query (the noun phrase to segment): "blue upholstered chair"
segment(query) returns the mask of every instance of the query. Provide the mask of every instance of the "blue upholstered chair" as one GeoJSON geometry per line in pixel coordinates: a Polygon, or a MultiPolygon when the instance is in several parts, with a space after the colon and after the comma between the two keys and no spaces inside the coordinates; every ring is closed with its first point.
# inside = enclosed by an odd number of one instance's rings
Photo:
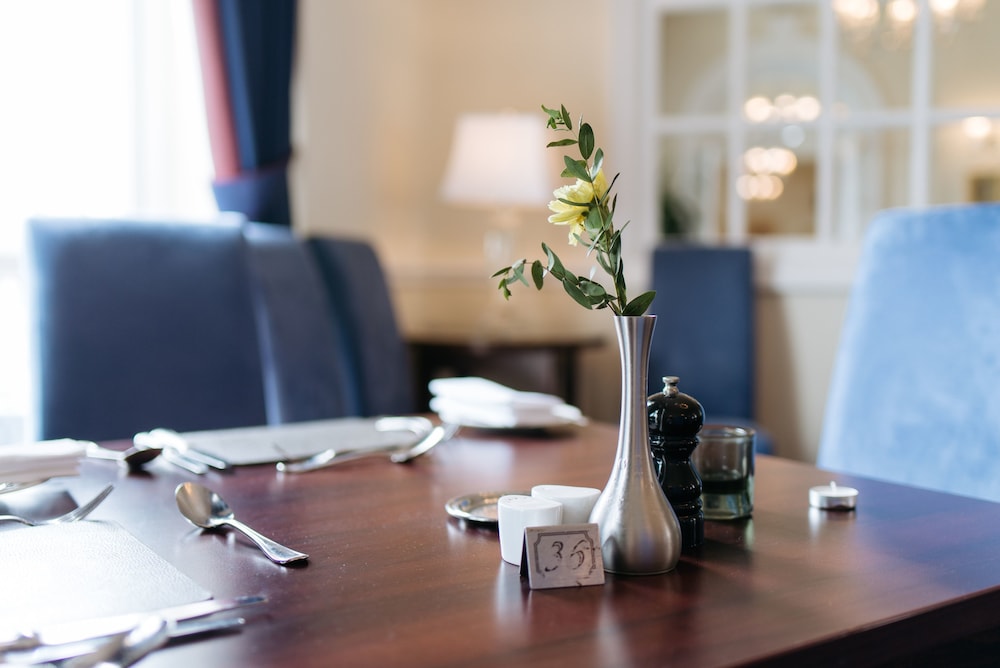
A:
{"type": "Polygon", "coordinates": [[[36,423],[38,439],[69,437],[94,440],[128,438],[138,431],[162,426],[183,431],[263,424],[266,419],[257,330],[245,266],[243,239],[239,226],[94,220],[32,220],[28,227],[36,369],[36,423]]]}
{"type": "Polygon", "coordinates": [[[752,256],[749,249],[741,247],[713,247],[679,243],[659,246],[653,253],[653,288],[658,293],[649,312],[659,315],[652,342],[649,367],[649,393],[663,390],[662,376],[679,376],[679,389],[700,401],[706,413],[706,422],[734,424],[752,427],[757,431],[756,451],[767,453],[774,451],[770,434],[754,423],[755,341],[755,322],[752,256]]]}
{"type": "Polygon", "coordinates": [[[354,377],[353,351],[349,348],[348,323],[334,317],[324,280],[311,248],[284,226],[248,222],[244,227],[262,345],[262,356],[269,423],[274,424],[358,415],[362,412],[361,394],[354,377]]]}
{"type": "Polygon", "coordinates": [[[937,207],[925,210],[889,210],[874,218],[868,230],[859,272],[851,295],[831,382],[818,457],[819,466],[870,477],[1000,501],[1000,204],[937,207]]]}
{"type": "Polygon", "coordinates": [[[416,408],[409,352],[398,327],[388,286],[376,253],[371,245],[362,241],[313,236],[308,242],[325,282],[333,318],[344,327],[352,362],[350,373],[360,393],[360,415],[412,413],[416,408]]]}

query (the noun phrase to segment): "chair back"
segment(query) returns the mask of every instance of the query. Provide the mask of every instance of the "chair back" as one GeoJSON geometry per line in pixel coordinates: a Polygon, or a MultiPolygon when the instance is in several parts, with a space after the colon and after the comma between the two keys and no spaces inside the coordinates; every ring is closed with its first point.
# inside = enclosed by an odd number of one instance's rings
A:
{"type": "Polygon", "coordinates": [[[266,420],[257,331],[247,276],[242,234],[235,225],[136,222],[115,220],[30,220],[28,234],[31,275],[36,377],[35,422],[39,439],[66,437],[95,440],[130,438],[137,432],[161,426],[183,431],[263,424],[266,420]]]}
{"type": "Polygon", "coordinates": [[[262,345],[262,358],[269,424],[336,418],[360,414],[362,396],[354,381],[352,356],[345,324],[334,317],[318,263],[308,247],[285,226],[260,223],[246,223],[244,227],[262,345]]]}
{"type": "Polygon", "coordinates": [[[850,299],[832,376],[818,456],[819,466],[886,480],[1000,501],[1000,238],[1000,205],[976,204],[916,210],[900,209],[883,212],[870,223],[856,281],[850,299]]]}
{"type": "Polygon", "coordinates": [[[649,393],[663,391],[662,376],[676,376],[680,378],[679,390],[696,398],[706,411],[706,422],[725,423],[751,427],[757,431],[757,452],[770,452],[774,449],[770,436],[754,422],[755,338],[755,321],[752,254],[749,248],[710,246],[681,243],[670,243],[656,248],[653,255],[653,287],[657,294],[649,312],[659,315],[651,346],[649,368],[649,393]]]}
{"type": "Polygon", "coordinates": [[[414,412],[416,406],[408,348],[398,328],[388,285],[374,248],[364,241],[321,237],[313,237],[307,241],[325,281],[331,310],[337,322],[344,327],[352,361],[351,374],[361,397],[360,414],[368,416],[414,412]]]}

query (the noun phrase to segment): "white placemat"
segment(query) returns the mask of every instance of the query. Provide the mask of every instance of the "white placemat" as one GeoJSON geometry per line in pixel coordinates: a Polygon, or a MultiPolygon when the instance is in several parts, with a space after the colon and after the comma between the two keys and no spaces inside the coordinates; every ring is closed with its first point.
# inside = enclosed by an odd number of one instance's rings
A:
{"type": "Polygon", "coordinates": [[[87,619],[91,617],[147,612],[166,607],[208,599],[212,595],[163,559],[118,524],[104,521],[83,521],[74,523],[0,530],[0,559],[4,573],[0,594],[0,629],[29,629],[49,623],[87,619]]]}
{"type": "Polygon", "coordinates": [[[380,431],[375,428],[376,420],[367,418],[340,418],[336,419],[286,424],[282,425],[180,433],[182,437],[191,448],[219,457],[234,465],[245,465],[269,463],[307,457],[330,448],[341,449],[360,449],[397,446],[402,447],[416,442],[420,436],[406,430],[380,431]]]}

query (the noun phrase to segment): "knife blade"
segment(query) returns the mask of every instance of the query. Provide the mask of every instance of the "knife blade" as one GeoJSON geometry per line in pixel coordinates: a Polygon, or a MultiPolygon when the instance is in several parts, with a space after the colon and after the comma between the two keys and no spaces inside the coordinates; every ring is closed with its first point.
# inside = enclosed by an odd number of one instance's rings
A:
{"type": "Polygon", "coordinates": [[[165,461],[197,475],[203,475],[208,473],[209,467],[203,463],[194,461],[189,458],[182,453],[170,447],[166,447],[162,451],[161,455],[165,461]]]}
{"type": "MultiPolygon", "coordinates": [[[[254,595],[225,599],[213,599],[141,613],[132,613],[100,618],[56,623],[44,626],[25,636],[33,639],[33,646],[48,645],[59,645],[108,636],[129,631],[144,618],[154,615],[162,617],[169,623],[175,623],[207,617],[221,612],[244,608],[267,602],[267,597],[262,595],[254,595]]],[[[23,639],[8,641],[12,645],[17,643],[17,650],[30,649],[23,639]]],[[[11,648],[0,642],[0,653],[11,648]]]]}
{"type": "MultiPolygon", "coordinates": [[[[104,665],[99,661],[110,656],[112,652],[121,646],[121,642],[135,627],[129,631],[75,641],[62,644],[42,644],[28,650],[14,652],[4,655],[4,661],[10,661],[12,665],[44,665],[53,664],[79,666],[104,665]],[[69,664],[59,663],[73,659],[69,664]]],[[[180,620],[176,622],[167,622],[166,641],[215,633],[239,631],[247,622],[243,617],[217,618],[180,620]]],[[[151,618],[164,620],[156,614],[141,619],[140,623],[151,618]]]]}
{"type": "Polygon", "coordinates": [[[176,431],[164,428],[155,428],[145,433],[137,434],[135,438],[147,439],[165,448],[174,450],[186,458],[222,471],[230,470],[233,466],[228,462],[218,457],[191,447],[187,441],[176,431]]]}

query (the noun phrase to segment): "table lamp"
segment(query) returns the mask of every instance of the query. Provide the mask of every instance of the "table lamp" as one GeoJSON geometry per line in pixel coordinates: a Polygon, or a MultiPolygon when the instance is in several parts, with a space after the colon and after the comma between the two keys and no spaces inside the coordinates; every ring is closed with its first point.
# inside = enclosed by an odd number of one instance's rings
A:
{"type": "Polygon", "coordinates": [[[484,253],[488,261],[499,266],[512,260],[513,239],[520,209],[545,206],[552,198],[552,182],[555,164],[545,146],[551,138],[546,136],[545,117],[541,114],[502,112],[498,113],[465,113],[457,121],[441,191],[443,199],[449,203],[490,210],[489,225],[484,238],[484,253]]]}

